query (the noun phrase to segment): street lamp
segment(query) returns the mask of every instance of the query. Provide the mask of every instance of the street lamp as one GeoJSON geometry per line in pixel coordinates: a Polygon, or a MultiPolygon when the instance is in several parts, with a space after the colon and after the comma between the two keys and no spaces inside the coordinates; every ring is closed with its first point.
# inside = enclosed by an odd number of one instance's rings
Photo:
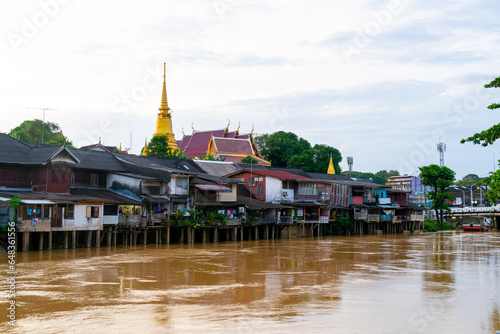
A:
{"type": "Polygon", "coordinates": [[[472,187],[475,185],[471,185],[470,188],[470,196],[471,196],[470,201],[470,205],[471,207],[473,206],[472,202],[473,204],[473,192],[472,187]]]}
{"type": "Polygon", "coordinates": [[[463,196],[462,207],[465,207],[465,192],[462,188],[461,190],[461,187],[454,186],[453,188],[459,190],[463,192],[463,196]]]}

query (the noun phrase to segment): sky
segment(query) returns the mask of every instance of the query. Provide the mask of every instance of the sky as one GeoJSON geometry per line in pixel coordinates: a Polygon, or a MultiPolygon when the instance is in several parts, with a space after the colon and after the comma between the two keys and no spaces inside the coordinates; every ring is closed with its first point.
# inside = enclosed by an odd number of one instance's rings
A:
{"type": "Polygon", "coordinates": [[[314,144],[326,144],[339,149],[343,157],[340,167],[347,171],[346,157],[352,155],[356,171],[399,170],[401,174],[417,175],[419,166],[439,163],[438,142],[446,143],[445,164],[456,172],[457,180],[470,173],[486,176],[496,168],[500,153],[500,143],[487,147],[470,144],[460,144],[460,140],[500,122],[498,112],[487,110],[488,104],[500,101],[500,91],[482,87],[500,75],[500,24],[497,16],[500,11],[500,2],[496,0],[453,0],[440,2],[427,0],[351,1],[170,0],[166,1],[25,0],[1,2],[0,7],[0,110],[1,114],[0,131],[7,133],[25,120],[42,118],[43,110],[30,108],[47,108],[45,120],[59,124],[66,136],[78,147],[102,141],[105,145],[121,145],[137,155],[154,132],[161,95],[163,63],[167,62],[167,91],[176,139],[195,130],[223,129],[230,122],[230,129],[248,133],[254,128],[254,134],[290,131],[314,144]]]}

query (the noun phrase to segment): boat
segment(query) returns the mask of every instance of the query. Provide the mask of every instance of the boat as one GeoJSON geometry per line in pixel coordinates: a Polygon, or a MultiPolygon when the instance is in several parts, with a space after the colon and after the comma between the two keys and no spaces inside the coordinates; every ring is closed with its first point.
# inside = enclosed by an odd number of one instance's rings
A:
{"type": "Polygon", "coordinates": [[[463,218],[462,227],[463,231],[471,232],[475,232],[477,231],[481,232],[490,231],[490,221],[488,218],[480,216],[469,216],[463,218]]]}

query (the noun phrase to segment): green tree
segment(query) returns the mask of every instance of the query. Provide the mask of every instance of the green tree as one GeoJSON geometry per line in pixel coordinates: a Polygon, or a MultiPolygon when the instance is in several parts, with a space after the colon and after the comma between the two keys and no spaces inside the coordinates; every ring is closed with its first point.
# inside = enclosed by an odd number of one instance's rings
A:
{"type": "Polygon", "coordinates": [[[474,174],[466,174],[468,175],[464,176],[462,180],[459,180],[454,183],[458,186],[469,187],[476,184],[477,184],[485,179],[484,178],[480,178],[478,175],[474,174]]]}
{"type": "Polygon", "coordinates": [[[395,170],[388,170],[390,171],[385,170],[381,170],[377,172],[374,175],[381,178],[386,181],[383,183],[386,184],[389,177],[396,176],[400,176],[400,175],[399,171],[395,170]]]}
{"type": "Polygon", "coordinates": [[[300,138],[295,134],[290,132],[279,131],[270,135],[265,135],[258,145],[261,155],[267,160],[271,162],[272,166],[277,167],[287,167],[290,158],[295,155],[299,155],[304,151],[312,147],[307,140],[300,138]]]}
{"type": "Polygon", "coordinates": [[[250,164],[257,164],[258,162],[258,160],[253,157],[249,155],[247,156],[241,160],[241,163],[250,164]]]}
{"type": "MultiPolygon", "coordinates": [[[[171,149],[168,144],[168,137],[164,135],[160,135],[158,136],[154,136],[150,141],[147,146],[147,156],[154,156],[162,158],[171,158],[186,159],[187,156],[182,153],[184,152],[180,149],[171,149]]],[[[141,151],[141,155],[143,153],[144,147],[141,151]]]]}
{"type": "Polygon", "coordinates": [[[454,199],[454,197],[449,190],[449,188],[455,180],[455,172],[445,166],[440,166],[433,164],[432,165],[420,167],[420,176],[422,179],[421,184],[432,187],[432,191],[427,194],[432,201],[431,209],[435,210],[438,225],[442,228],[443,220],[443,211],[450,211],[448,203],[454,199]]]}
{"type": "Polygon", "coordinates": [[[14,197],[9,199],[8,204],[13,210],[14,218],[14,222],[17,222],[17,217],[18,211],[21,205],[21,201],[20,198],[16,197],[14,197]]]}
{"type": "Polygon", "coordinates": [[[58,124],[49,122],[42,122],[42,120],[36,119],[32,120],[28,120],[23,122],[18,126],[10,131],[9,135],[12,137],[21,141],[36,143],[42,143],[42,128],[43,130],[43,143],[56,146],[64,145],[70,147],[74,147],[72,143],[68,138],[64,136],[58,124]]]}
{"type": "MultiPolygon", "coordinates": [[[[487,177],[483,179],[477,183],[479,186],[483,185],[487,185],[487,189],[484,194],[487,198],[488,197],[492,205],[493,205],[497,204],[500,199],[500,169],[498,169],[498,170],[488,177],[487,177]]],[[[499,165],[500,167],[500,162],[499,165]]]]}
{"type": "Polygon", "coordinates": [[[260,153],[262,154],[262,151],[265,151],[267,147],[266,144],[269,134],[261,134],[263,135],[258,135],[254,137],[254,141],[260,153]]]}
{"type": "MultiPolygon", "coordinates": [[[[460,141],[462,144],[466,142],[472,142],[475,144],[480,144],[483,146],[487,146],[493,144],[500,136],[500,123],[494,125],[488,129],[478,133],[475,133],[474,135],[460,141]]],[[[500,77],[498,77],[492,81],[488,84],[484,85],[485,88],[500,88],[500,77]]],[[[493,103],[487,107],[491,110],[500,109],[500,103],[493,103]]]]}
{"type": "Polygon", "coordinates": [[[206,154],[202,157],[198,159],[200,160],[211,161],[221,161],[220,157],[219,157],[215,155],[212,155],[206,154]]]}
{"type": "Polygon", "coordinates": [[[334,148],[327,145],[321,144],[317,144],[312,147],[306,150],[297,155],[291,157],[288,162],[287,167],[292,168],[299,168],[306,172],[326,173],[328,169],[330,158],[331,155],[332,157],[336,173],[340,173],[341,170],[339,164],[342,159],[341,154],[338,150],[334,148]]]}

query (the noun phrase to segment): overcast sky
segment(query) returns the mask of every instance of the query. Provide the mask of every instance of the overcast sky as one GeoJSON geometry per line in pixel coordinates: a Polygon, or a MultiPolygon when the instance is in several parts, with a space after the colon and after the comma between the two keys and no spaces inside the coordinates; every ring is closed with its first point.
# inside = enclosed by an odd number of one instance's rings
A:
{"type": "Polygon", "coordinates": [[[403,0],[377,1],[307,1],[211,0],[129,1],[25,0],[0,3],[0,24],[2,35],[0,51],[1,76],[0,89],[1,132],[8,132],[26,119],[42,118],[42,111],[28,108],[49,107],[45,120],[58,123],[65,134],[77,147],[97,142],[100,136],[105,145],[129,146],[132,132],[132,153],[139,153],[146,139],[152,136],[160,103],[163,62],[167,62],[167,88],[176,138],[191,132],[191,124],[196,130],[223,129],[230,118],[233,131],[241,123],[241,132],[249,132],[254,124],[257,135],[281,130],[293,132],[311,142],[330,145],[339,149],[343,155],[342,169],[347,170],[346,156],[354,156],[354,170],[375,172],[382,169],[397,169],[401,172],[416,175],[419,166],[440,162],[436,142],[446,142],[445,164],[457,172],[457,179],[471,172],[485,177],[500,157],[500,143],[487,148],[458,141],[499,122],[499,114],[486,108],[491,102],[500,102],[500,90],[482,88],[500,74],[500,4],[499,0],[455,1],[403,0]]]}

